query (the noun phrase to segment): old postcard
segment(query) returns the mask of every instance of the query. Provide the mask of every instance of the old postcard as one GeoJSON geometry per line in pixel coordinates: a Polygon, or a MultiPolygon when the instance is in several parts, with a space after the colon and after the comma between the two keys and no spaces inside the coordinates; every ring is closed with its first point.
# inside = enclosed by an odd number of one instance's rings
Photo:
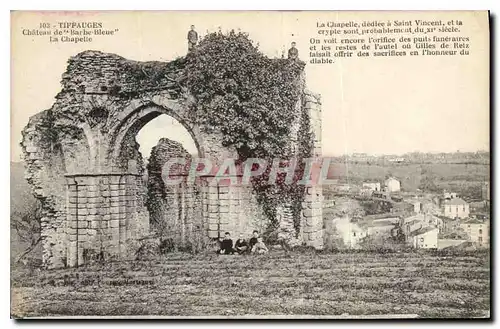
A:
{"type": "Polygon", "coordinates": [[[91,317],[190,318],[312,318],[353,319],[490,318],[490,219],[489,78],[490,40],[488,11],[341,11],[238,11],[228,12],[106,11],[102,12],[14,11],[11,15],[12,72],[11,117],[11,316],[17,318],[91,317]]]}

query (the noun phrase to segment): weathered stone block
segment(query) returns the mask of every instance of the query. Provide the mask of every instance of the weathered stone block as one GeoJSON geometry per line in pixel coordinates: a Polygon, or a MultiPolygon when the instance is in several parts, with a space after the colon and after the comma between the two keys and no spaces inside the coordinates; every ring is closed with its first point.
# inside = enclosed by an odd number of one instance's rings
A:
{"type": "Polygon", "coordinates": [[[208,237],[211,238],[217,238],[219,234],[220,233],[216,230],[209,230],[208,233],[208,237]]]}
{"type": "Polygon", "coordinates": [[[226,201],[231,199],[231,195],[228,193],[222,193],[220,194],[219,195],[219,199],[222,200],[226,200],[226,201]]]}
{"type": "Polygon", "coordinates": [[[99,191],[97,191],[97,188],[96,190],[92,190],[87,192],[87,196],[89,199],[99,197],[100,195],[99,191]]]}
{"type": "Polygon", "coordinates": [[[228,204],[227,206],[220,206],[219,208],[219,212],[222,213],[229,213],[230,209],[228,204]]]}
{"type": "MultiPolygon", "coordinates": [[[[86,229],[88,226],[88,222],[85,220],[79,220],[77,225],[78,229],[86,229]]],[[[78,233],[81,234],[80,230],[78,233]]]]}
{"type": "Polygon", "coordinates": [[[312,209],[303,209],[302,212],[304,217],[321,217],[322,215],[322,208],[314,208],[312,209]]]}
{"type": "Polygon", "coordinates": [[[110,176],[109,178],[110,184],[114,185],[118,185],[120,182],[121,176],[115,175],[117,176],[110,176]]]}

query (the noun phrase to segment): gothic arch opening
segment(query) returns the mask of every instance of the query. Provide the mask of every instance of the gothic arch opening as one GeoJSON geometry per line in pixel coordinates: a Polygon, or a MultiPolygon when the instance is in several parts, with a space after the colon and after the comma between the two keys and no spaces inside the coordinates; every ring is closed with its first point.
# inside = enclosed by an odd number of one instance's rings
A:
{"type": "Polygon", "coordinates": [[[202,187],[195,184],[189,184],[186,179],[187,172],[178,168],[170,171],[168,176],[181,182],[174,184],[166,183],[163,171],[164,164],[171,158],[182,158],[189,164],[192,158],[200,157],[199,143],[195,140],[193,131],[182,119],[178,119],[168,111],[160,107],[138,109],[139,116],[132,115],[129,119],[134,121],[129,123],[124,123],[124,127],[128,128],[126,132],[119,132],[124,136],[115,140],[120,143],[117,163],[121,169],[141,175],[142,183],[138,197],[142,199],[143,209],[149,214],[149,226],[152,236],[159,236],[169,247],[177,249],[196,249],[199,240],[204,234],[202,207],[203,197],[202,187]]]}
{"type": "Polygon", "coordinates": [[[141,168],[144,168],[144,157],[148,157],[150,154],[142,154],[140,148],[137,138],[145,143],[143,151],[149,146],[151,146],[151,139],[148,132],[153,130],[157,133],[161,132],[161,125],[175,122],[175,124],[163,128],[166,134],[173,137],[174,133],[181,133],[180,138],[189,146],[190,150],[196,149],[196,156],[203,157],[204,153],[202,147],[201,138],[192,125],[185,117],[183,111],[176,108],[169,108],[152,104],[148,104],[131,110],[114,130],[112,136],[109,153],[109,160],[118,171],[137,171],[142,174],[141,168]],[[146,125],[148,126],[146,130],[142,130],[146,125]]]}

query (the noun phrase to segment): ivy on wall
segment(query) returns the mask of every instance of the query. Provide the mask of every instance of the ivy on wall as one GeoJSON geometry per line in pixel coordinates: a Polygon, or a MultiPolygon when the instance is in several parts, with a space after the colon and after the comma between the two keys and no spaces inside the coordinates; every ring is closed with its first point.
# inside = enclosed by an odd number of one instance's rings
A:
{"type": "MultiPolygon", "coordinates": [[[[294,110],[303,90],[302,74],[306,63],[299,60],[281,59],[271,59],[262,54],[245,33],[237,33],[233,31],[227,34],[219,33],[208,34],[186,58],[186,86],[195,100],[192,110],[194,115],[203,125],[212,127],[223,134],[223,146],[234,146],[238,152],[241,161],[250,158],[265,158],[272,164],[272,158],[290,159],[292,157],[309,157],[312,146],[308,126],[302,126],[299,132],[299,139],[308,141],[300,145],[298,155],[290,146],[290,133],[297,115],[304,115],[294,110]]],[[[285,203],[292,204],[294,215],[294,225],[298,234],[300,217],[300,208],[305,188],[296,184],[284,184],[284,175],[278,175],[278,185],[269,184],[270,166],[264,174],[251,180],[257,194],[257,198],[270,221],[269,234],[279,228],[279,219],[276,214],[276,207],[285,203]]],[[[297,171],[299,178],[304,166],[299,165],[297,171]]]]}
{"type": "Polygon", "coordinates": [[[230,32],[229,34],[215,33],[208,34],[186,58],[186,70],[187,74],[186,85],[196,100],[195,111],[198,120],[222,132],[225,146],[235,146],[241,158],[286,156],[286,146],[295,115],[292,110],[300,96],[300,77],[305,65],[303,62],[285,59],[271,59],[262,54],[245,33],[230,32]]]}

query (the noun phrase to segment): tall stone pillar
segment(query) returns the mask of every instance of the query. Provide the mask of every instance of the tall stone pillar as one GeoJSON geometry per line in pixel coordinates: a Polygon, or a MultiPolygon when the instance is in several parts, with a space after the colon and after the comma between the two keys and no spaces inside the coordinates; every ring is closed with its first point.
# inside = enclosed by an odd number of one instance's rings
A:
{"type": "MultiPolygon", "coordinates": [[[[322,186],[318,184],[320,181],[315,181],[312,186],[307,186],[305,192],[302,208],[301,231],[304,243],[317,249],[323,249],[323,224],[322,205],[323,201],[322,186]]],[[[304,111],[306,111],[306,117],[309,118],[309,127],[313,140],[312,157],[317,159],[322,163],[321,134],[321,105],[320,96],[306,91],[304,94],[304,111]]]]}
{"type": "Polygon", "coordinates": [[[317,249],[323,249],[323,227],[322,204],[322,194],[321,187],[315,186],[306,187],[304,199],[302,206],[302,223],[301,228],[303,240],[307,246],[311,246],[317,249]]]}
{"type": "Polygon", "coordinates": [[[66,230],[67,248],[66,252],[67,266],[72,267],[81,265],[102,252],[117,258],[123,258],[126,254],[126,244],[129,234],[130,228],[134,229],[138,226],[136,222],[137,204],[137,174],[116,173],[108,174],[66,174],[67,184],[67,215],[66,230]]]}

